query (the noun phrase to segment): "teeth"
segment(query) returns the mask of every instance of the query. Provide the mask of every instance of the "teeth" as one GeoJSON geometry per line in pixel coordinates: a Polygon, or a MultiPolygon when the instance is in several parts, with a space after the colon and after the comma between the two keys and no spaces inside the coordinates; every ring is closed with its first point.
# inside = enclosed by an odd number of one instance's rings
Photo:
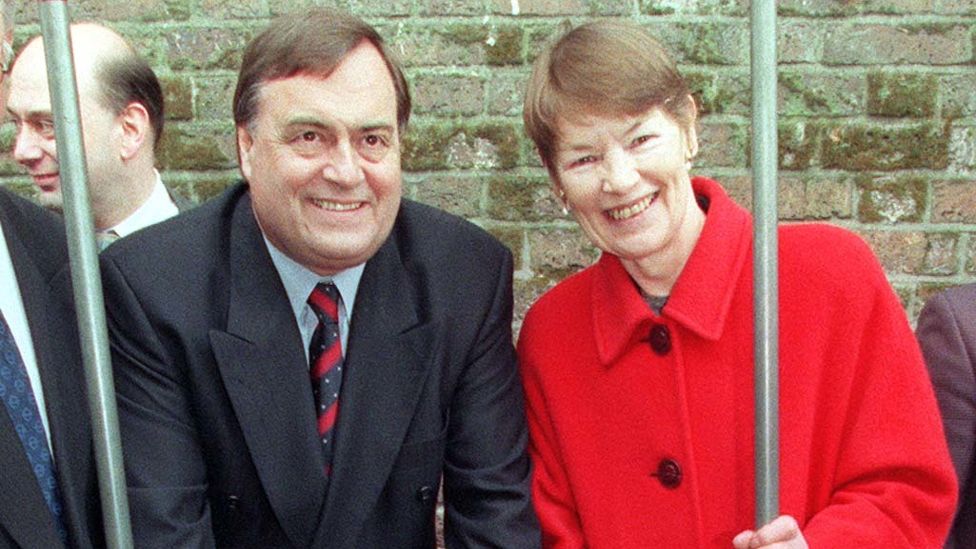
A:
{"type": "Polygon", "coordinates": [[[611,210],[608,212],[610,217],[615,220],[623,220],[634,216],[644,211],[653,201],[656,197],[658,193],[655,193],[630,206],[611,210]]]}
{"type": "Polygon", "coordinates": [[[317,206],[326,210],[335,211],[348,211],[356,209],[360,207],[362,203],[343,204],[322,199],[312,199],[313,203],[317,205],[317,206]]]}

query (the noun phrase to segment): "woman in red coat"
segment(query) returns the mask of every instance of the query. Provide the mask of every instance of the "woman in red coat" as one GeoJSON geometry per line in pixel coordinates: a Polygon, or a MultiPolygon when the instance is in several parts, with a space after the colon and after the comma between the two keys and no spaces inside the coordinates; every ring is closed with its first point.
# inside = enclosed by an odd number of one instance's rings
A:
{"type": "Polygon", "coordinates": [[[898,300],[869,248],[854,234],[828,225],[790,225],[779,229],[780,343],[780,508],[783,515],[754,532],[752,263],[751,218],[713,181],[688,175],[697,150],[696,109],[687,87],[663,49],[639,27],[621,22],[596,22],[572,30],[537,59],[525,99],[525,121],[559,197],[603,255],[598,263],[560,283],[533,305],[524,322],[519,343],[534,462],[533,493],[546,547],[591,549],[811,547],[935,548],[941,546],[952,516],[957,490],[934,398],[915,339],[898,300]]]}

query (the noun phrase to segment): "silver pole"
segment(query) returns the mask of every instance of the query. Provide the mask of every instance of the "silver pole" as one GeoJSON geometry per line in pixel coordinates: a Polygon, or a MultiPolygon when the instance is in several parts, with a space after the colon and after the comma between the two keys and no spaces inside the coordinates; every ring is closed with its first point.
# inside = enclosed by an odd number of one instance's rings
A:
{"type": "Polygon", "coordinates": [[[66,0],[38,0],[59,163],[73,288],[92,421],[94,445],[107,545],[112,549],[132,548],[132,543],[114,389],[93,223],[89,203],[84,148],[81,131],[79,107],[69,35],[69,20],[66,0]]]}
{"type": "Polygon", "coordinates": [[[776,109],[776,10],[774,0],[752,0],[751,7],[752,141],[753,199],[755,216],[754,231],[754,270],[755,426],[756,521],[759,528],[779,515],[778,379],[778,296],[777,263],[777,161],[778,155],[776,109]]]}

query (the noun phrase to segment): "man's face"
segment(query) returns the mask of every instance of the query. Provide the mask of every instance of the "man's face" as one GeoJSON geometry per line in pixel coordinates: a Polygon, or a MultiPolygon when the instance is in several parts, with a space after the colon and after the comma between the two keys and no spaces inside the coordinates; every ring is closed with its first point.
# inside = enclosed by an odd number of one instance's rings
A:
{"type": "MultiPolygon", "coordinates": [[[[58,209],[62,207],[61,184],[54,129],[43,51],[36,42],[28,46],[18,59],[11,72],[7,111],[16,126],[16,139],[13,153],[15,160],[26,168],[39,190],[38,200],[42,205],[58,209]]],[[[118,177],[122,167],[120,148],[122,129],[119,117],[97,101],[95,85],[87,75],[81,74],[78,79],[80,111],[92,201],[97,203],[101,195],[118,177]]]]}
{"type": "Polygon", "coordinates": [[[332,274],[367,261],[388,237],[399,208],[401,191],[400,140],[397,124],[396,97],[392,78],[379,52],[366,41],[349,52],[328,78],[303,75],[267,82],[261,85],[256,116],[248,127],[238,127],[238,144],[242,173],[249,183],[255,215],[268,241],[295,261],[322,275],[332,274]]]}

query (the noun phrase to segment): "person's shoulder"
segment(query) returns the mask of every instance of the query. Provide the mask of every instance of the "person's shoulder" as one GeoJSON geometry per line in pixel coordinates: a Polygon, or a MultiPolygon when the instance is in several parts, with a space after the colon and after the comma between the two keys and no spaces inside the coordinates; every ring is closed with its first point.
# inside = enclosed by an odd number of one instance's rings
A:
{"type": "Polygon", "coordinates": [[[408,199],[403,199],[399,216],[394,229],[395,236],[412,252],[422,257],[430,257],[440,261],[473,261],[484,260],[510,253],[501,242],[487,231],[470,221],[440,209],[408,199]]]}
{"type": "Polygon", "coordinates": [[[240,201],[247,193],[246,185],[239,183],[231,186],[219,195],[190,210],[168,219],[146,227],[115,242],[101,254],[107,258],[134,257],[142,255],[153,256],[157,262],[161,252],[167,258],[179,253],[191,254],[202,253],[212,253],[214,241],[225,234],[224,228],[229,226],[231,217],[240,201]]]}
{"type": "Polygon", "coordinates": [[[0,188],[0,207],[3,211],[4,217],[14,219],[20,223],[28,223],[39,232],[42,231],[46,232],[50,229],[59,229],[63,234],[63,219],[55,213],[45,209],[29,200],[14,193],[7,189],[0,188]]]}
{"type": "Polygon", "coordinates": [[[839,280],[856,280],[868,273],[880,271],[880,264],[868,243],[859,235],[845,228],[825,223],[800,223],[783,225],[780,230],[780,260],[787,266],[792,266],[810,274],[832,277],[839,280]]]}

